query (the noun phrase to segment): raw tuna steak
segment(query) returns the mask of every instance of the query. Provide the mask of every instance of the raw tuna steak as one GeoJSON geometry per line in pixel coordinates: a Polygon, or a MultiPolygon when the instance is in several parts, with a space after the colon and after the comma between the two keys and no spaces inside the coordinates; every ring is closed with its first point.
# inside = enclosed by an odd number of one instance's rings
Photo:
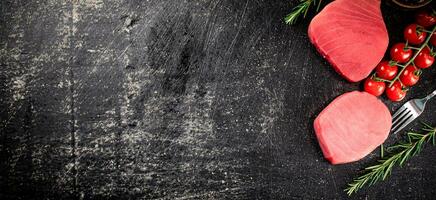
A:
{"type": "Polygon", "coordinates": [[[327,5],[321,12],[312,19],[308,29],[308,34],[311,41],[317,49],[328,61],[332,65],[336,71],[349,81],[353,82],[357,82],[367,77],[380,61],[383,57],[388,45],[389,40],[387,31],[381,14],[380,5],[380,0],[336,0],[327,5]]]}
{"type": "Polygon", "coordinates": [[[356,161],[364,157],[385,141],[390,131],[391,125],[391,115],[387,107],[379,100],[374,96],[365,92],[354,91],[342,95],[338,97],[325,108],[317,117],[314,122],[314,129],[325,158],[333,164],[338,164],[356,161]]]}

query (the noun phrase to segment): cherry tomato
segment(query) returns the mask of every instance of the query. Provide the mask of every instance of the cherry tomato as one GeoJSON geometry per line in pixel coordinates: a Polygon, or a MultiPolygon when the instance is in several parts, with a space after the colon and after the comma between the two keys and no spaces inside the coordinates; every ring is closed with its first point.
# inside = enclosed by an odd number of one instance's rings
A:
{"type": "Polygon", "coordinates": [[[384,91],[386,86],[385,82],[381,81],[374,80],[374,79],[370,77],[366,79],[364,83],[364,89],[366,92],[371,94],[375,96],[380,96],[384,91]]]}
{"type": "Polygon", "coordinates": [[[396,76],[398,71],[398,67],[396,65],[392,65],[387,61],[382,61],[377,65],[376,70],[377,76],[383,79],[390,80],[391,80],[396,76]]]}
{"type": "Polygon", "coordinates": [[[419,11],[415,17],[417,24],[421,25],[422,26],[427,28],[432,26],[436,24],[436,16],[432,13],[430,13],[426,11],[419,11]]]}
{"type": "Polygon", "coordinates": [[[404,90],[400,82],[397,81],[396,80],[392,86],[387,88],[385,92],[388,98],[392,101],[401,101],[406,95],[406,90],[404,90]]]}
{"type": "Polygon", "coordinates": [[[420,68],[427,68],[431,66],[434,62],[434,56],[431,51],[428,47],[428,46],[423,49],[422,50],[416,57],[414,61],[415,65],[420,68]]]}
{"type": "Polygon", "coordinates": [[[412,65],[408,65],[404,70],[402,74],[400,76],[401,83],[406,86],[411,86],[415,85],[418,81],[419,80],[421,71],[416,67],[412,65]]]}
{"type": "Polygon", "coordinates": [[[409,44],[418,45],[422,43],[423,43],[426,38],[427,34],[426,32],[421,32],[418,30],[422,28],[422,27],[416,24],[411,24],[407,26],[404,31],[404,36],[405,40],[407,40],[409,44]]]}
{"type": "Polygon", "coordinates": [[[431,37],[430,41],[433,46],[436,47],[436,32],[434,32],[431,37]]]}
{"type": "Polygon", "coordinates": [[[411,49],[405,49],[405,44],[403,43],[397,43],[392,46],[390,51],[390,55],[392,59],[392,60],[396,61],[400,63],[404,63],[408,61],[412,56],[413,52],[411,49]]]}

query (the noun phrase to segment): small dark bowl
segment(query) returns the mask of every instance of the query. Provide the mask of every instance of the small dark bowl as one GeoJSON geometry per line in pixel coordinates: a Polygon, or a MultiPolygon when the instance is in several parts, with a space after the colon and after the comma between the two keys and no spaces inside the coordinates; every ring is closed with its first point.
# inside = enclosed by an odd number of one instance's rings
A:
{"type": "Polygon", "coordinates": [[[408,9],[416,9],[421,8],[430,4],[432,0],[391,0],[392,3],[403,8],[408,9]]]}

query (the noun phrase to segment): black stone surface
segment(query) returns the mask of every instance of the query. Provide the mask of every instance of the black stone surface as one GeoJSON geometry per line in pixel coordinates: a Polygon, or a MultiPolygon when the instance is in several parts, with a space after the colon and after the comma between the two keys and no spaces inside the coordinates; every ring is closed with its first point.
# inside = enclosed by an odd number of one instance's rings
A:
{"type": "MultiPolygon", "coordinates": [[[[227,0],[153,0],[145,1],[123,0],[76,0],[70,1],[42,0],[38,1],[2,0],[0,4],[0,131],[0,199],[291,199],[348,199],[343,189],[364,167],[378,160],[378,150],[359,162],[332,167],[323,157],[314,134],[312,123],[317,114],[338,95],[361,88],[359,84],[349,83],[335,73],[309,42],[306,31],[309,20],[305,20],[294,26],[284,25],[282,18],[298,1],[244,0],[235,1],[227,0]]],[[[436,148],[429,146],[402,168],[396,168],[389,180],[362,191],[349,199],[436,199],[436,148]]],[[[382,8],[392,42],[400,41],[403,27],[414,20],[411,14],[383,4],[382,8]]],[[[419,84],[411,89],[406,99],[420,97],[436,89],[436,67],[425,71],[419,84]]],[[[436,125],[436,99],[427,105],[427,110],[419,120],[436,125]]],[[[384,100],[392,112],[401,105],[384,100]]],[[[400,137],[390,136],[388,143],[396,142],[400,137]]],[[[418,121],[408,128],[420,128],[418,121]]]]}

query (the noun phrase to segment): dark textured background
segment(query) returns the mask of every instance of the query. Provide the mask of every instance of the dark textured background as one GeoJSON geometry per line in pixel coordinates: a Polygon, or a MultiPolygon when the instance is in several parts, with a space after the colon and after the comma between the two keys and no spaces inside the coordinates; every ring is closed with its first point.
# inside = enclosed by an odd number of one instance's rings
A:
{"type": "MultiPolygon", "coordinates": [[[[360,162],[333,167],[324,160],[312,128],[312,121],[323,108],[337,96],[345,92],[359,89],[359,85],[346,82],[317,54],[307,37],[306,31],[309,20],[304,20],[294,27],[283,24],[282,17],[295,5],[297,1],[247,0],[151,0],[147,1],[59,0],[22,1],[0,0],[0,114],[1,118],[0,149],[0,199],[89,199],[93,198],[192,199],[342,199],[347,197],[342,190],[363,167],[375,162],[378,157],[378,150],[360,162]]],[[[436,148],[429,147],[402,168],[396,168],[388,180],[355,195],[353,199],[434,199],[436,195],[436,148]]],[[[383,11],[392,41],[399,41],[403,27],[412,20],[411,14],[383,5],[383,11]]],[[[420,97],[436,89],[436,68],[425,71],[421,82],[411,90],[407,98],[420,97]]],[[[436,125],[436,100],[433,100],[420,120],[436,125]]],[[[400,106],[384,100],[392,111],[400,106]]],[[[391,135],[389,142],[398,140],[391,135]]]]}

